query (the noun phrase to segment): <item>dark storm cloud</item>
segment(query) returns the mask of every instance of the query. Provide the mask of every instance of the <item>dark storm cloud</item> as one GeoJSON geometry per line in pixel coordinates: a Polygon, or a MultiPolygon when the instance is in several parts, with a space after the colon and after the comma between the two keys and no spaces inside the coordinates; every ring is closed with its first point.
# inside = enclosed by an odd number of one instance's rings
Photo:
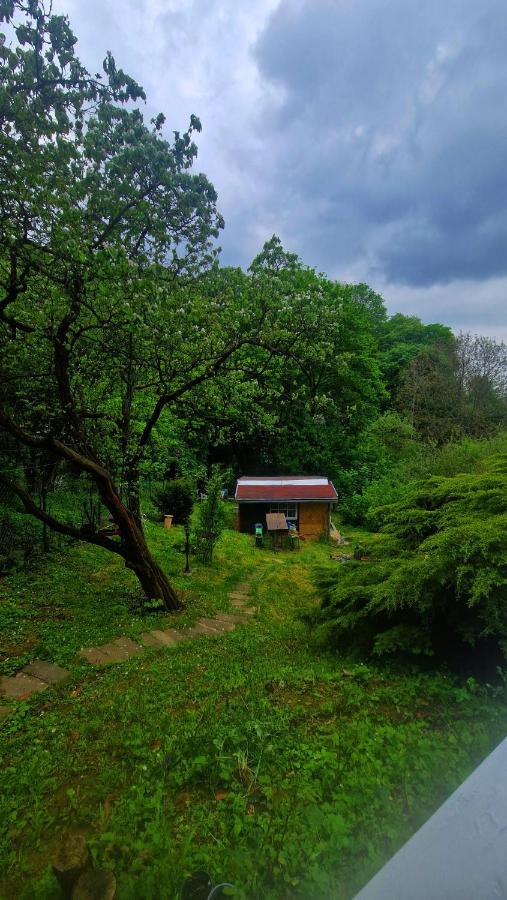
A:
{"type": "Polygon", "coordinates": [[[202,119],[197,167],[215,184],[226,227],[220,239],[223,263],[246,266],[274,232],[307,263],[339,279],[367,281],[383,293],[390,308],[468,329],[507,337],[505,302],[507,291],[507,0],[230,0],[53,0],[55,10],[68,13],[79,39],[78,50],[92,70],[99,69],[106,50],[111,49],[121,65],[147,88],[147,117],[161,110],[167,114],[167,134],[185,128],[192,112],[202,119]]]}
{"type": "Polygon", "coordinates": [[[291,235],[300,244],[299,228],[317,263],[329,270],[361,264],[387,282],[421,286],[458,279],[482,279],[507,273],[507,5],[504,0],[448,0],[444,3],[398,0],[307,0],[301,3],[284,0],[269,21],[255,49],[262,74],[282,90],[284,96],[268,123],[281,140],[271,176],[286,204],[301,211],[291,235]]]}

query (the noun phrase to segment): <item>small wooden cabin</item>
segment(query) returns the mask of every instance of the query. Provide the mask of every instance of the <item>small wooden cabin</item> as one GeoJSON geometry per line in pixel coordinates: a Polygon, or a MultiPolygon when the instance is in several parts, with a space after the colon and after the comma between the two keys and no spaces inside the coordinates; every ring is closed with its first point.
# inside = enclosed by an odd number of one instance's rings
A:
{"type": "Polygon", "coordinates": [[[237,481],[235,498],[238,506],[237,526],[239,531],[253,534],[255,524],[261,523],[266,531],[266,513],[284,513],[288,523],[293,523],[301,536],[306,539],[315,539],[321,535],[329,534],[331,509],[337,500],[336,490],[328,478],[303,476],[252,477],[244,476],[237,481]]]}

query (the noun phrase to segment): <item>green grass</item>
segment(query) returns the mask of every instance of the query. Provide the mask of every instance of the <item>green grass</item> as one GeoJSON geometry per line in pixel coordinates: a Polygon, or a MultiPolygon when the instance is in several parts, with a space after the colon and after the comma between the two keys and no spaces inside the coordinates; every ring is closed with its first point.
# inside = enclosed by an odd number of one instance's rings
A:
{"type": "MultiPolygon", "coordinates": [[[[97,645],[123,633],[135,639],[142,631],[163,626],[168,617],[157,612],[148,615],[142,608],[143,595],[137,581],[118,557],[91,545],[72,545],[66,552],[56,552],[39,560],[35,568],[0,581],[0,674],[9,674],[34,657],[46,658],[65,666],[77,664],[76,653],[84,646],[97,645]]],[[[161,525],[148,522],[146,528],[152,551],[182,595],[186,605],[183,612],[169,620],[177,626],[192,624],[200,616],[228,608],[227,594],[247,569],[255,563],[256,557],[248,537],[226,532],[217,547],[215,565],[210,568],[193,559],[191,577],[183,575],[185,561],[184,554],[174,546],[184,544],[184,532],[180,526],[166,531],[161,525]]]]}
{"type": "MultiPolygon", "coordinates": [[[[2,637],[12,640],[5,667],[38,654],[71,666],[72,681],[18,706],[18,711],[0,727],[0,897],[49,900],[60,896],[49,866],[54,849],[68,831],[81,830],[87,835],[97,862],[115,869],[121,898],[176,898],[185,875],[197,868],[208,868],[215,880],[233,880],[239,896],[251,898],[349,898],[503,736],[506,704],[503,690],[460,683],[444,675],[353,665],[318,648],[299,613],[317,603],[312,574],[316,566],[336,565],[325,543],[304,544],[300,553],[275,554],[254,549],[250,537],[226,531],[211,569],[196,566],[190,579],[182,575],[183,557],[172,546],[183,538],[180,528],[169,533],[150,525],[150,544],[187,598],[188,606],[176,623],[227,607],[226,593],[246,574],[253,574],[257,619],[217,639],[201,638],[170,650],[154,650],[112,668],[94,669],[74,662],[77,648],[123,633],[135,636],[161,619],[131,612],[137,590],[133,577],[102,551],[80,546],[1,586],[2,637]]],[[[374,547],[376,537],[361,532],[361,544],[374,547]]]]}

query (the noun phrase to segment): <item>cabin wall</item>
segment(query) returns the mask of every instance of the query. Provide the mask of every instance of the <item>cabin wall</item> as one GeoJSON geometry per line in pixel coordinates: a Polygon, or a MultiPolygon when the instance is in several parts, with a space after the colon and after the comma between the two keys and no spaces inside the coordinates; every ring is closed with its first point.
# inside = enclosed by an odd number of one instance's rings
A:
{"type": "MultiPolygon", "coordinates": [[[[299,533],[307,540],[317,539],[321,534],[328,534],[330,503],[318,503],[306,502],[298,504],[298,521],[297,525],[299,533]]],[[[269,503],[243,503],[238,503],[237,528],[239,532],[253,534],[255,523],[262,523],[266,534],[266,514],[269,510],[269,503]]]]}
{"type": "Polygon", "coordinates": [[[254,527],[256,523],[262,523],[264,531],[266,531],[266,514],[269,510],[269,504],[261,503],[238,503],[238,510],[237,527],[240,532],[254,534],[254,527]]]}
{"type": "Polygon", "coordinates": [[[315,503],[309,502],[299,504],[299,532],[305,539],[309,540],[316,539],[323,534],[327,535],[329,527],[329,517],[330,503],[315,503]]]}

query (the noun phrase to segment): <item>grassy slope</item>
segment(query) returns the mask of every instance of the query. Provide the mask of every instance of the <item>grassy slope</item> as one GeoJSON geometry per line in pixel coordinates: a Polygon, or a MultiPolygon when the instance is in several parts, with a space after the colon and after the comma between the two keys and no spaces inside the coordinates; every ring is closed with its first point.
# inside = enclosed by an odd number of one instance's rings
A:
{"type": "MultiPolygon", "coordinates": [[[[37,655],[64,665],[75,663],[75,654],[82,647],[104,642],[123,633],[135,639],[141,632],[160,625],[160,614],[147,615],[141,610],[142,593],[138,583],[119,558],[90,545],[82,545],[41,560],[35,569],[0,581],[0,674],[9,674],[37,655]]],[[[227,594],[255,558],[250,542],[244,541],[242,545],[227,533],[222,539],[216,553],[216,564],[212,569],[192,561],[192,577],[183,576],[184,554],[174,546],[184,544],[184,533],[180,527],[167,531],[158,525],[147,523],[151,549],[185,599],[186,611],[177,618],[178,623],[187,625],[214,610],[228,608],[227,594]]]]}
{"type": "Polygon", "coordinates": [[[22,653],[20,660],[38,654],[72,666],[73,681],[26,704],[1,727],[0,778],[0,896],[58,898],[48,862],[57,843],[69,828],[87,832],[98,860],[116,870],[122,898],[175,898],[186,872],[205,866],[216,879],[232,879],[244,897],[349,897],[503,735],[504,698],[472,687],[467,689],[440,675],[403,674],[348,664],[315,648],[297,612],[316,602],[310,574],[314,564],[332,564],[325,544],[306,545],[298,555],[254,551],[249,537],[226,532],[212,570],[197,569],[189,580],[181,576],[182,556],[170,548],[183,534],[150,527],[150,538],[159,558],[187,593],[188,607],[178,623],[227,606],[226,593],[245,573],[254,572],[259,619],[219,639],[204,638],[169,651],[149,651],[141,658],[100,671],[74,663],[76,648],[122,633],[134,635],[160,621],[160,617],[133,615],[129,606],[136,591],[132,576],[100,550],[76,546],[63,557],[47,561],[37,574],[19,576],[0,588],[0,616],[9,648],[3,669],[13,669],[12,653],[22,653]]]}

